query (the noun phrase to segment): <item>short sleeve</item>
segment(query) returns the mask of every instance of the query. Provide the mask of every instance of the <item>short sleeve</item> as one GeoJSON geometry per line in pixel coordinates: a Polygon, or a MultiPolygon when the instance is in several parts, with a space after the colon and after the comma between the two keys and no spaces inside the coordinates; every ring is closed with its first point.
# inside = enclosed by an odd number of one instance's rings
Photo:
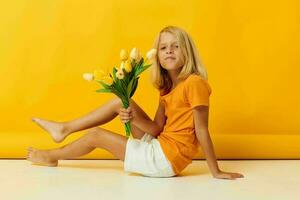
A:
{"type": "Polygon", "coordinates": [[[185,101],[189,104],[191,108],[193,108],[197,106],[204,105],[209,106],[209,97],[211,93],[211,89],[207,81],[198,76],[192,76],[194,77],[189,77],[187,81],[186,82],[184,90],[184,95],[185,101]]]}

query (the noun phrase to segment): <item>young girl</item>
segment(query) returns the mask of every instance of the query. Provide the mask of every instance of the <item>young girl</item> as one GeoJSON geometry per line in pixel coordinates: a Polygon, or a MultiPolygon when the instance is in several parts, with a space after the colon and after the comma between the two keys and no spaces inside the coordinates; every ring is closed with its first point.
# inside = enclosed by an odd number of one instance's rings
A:
{"type": "Polygon", "coordinates": [[[129,109],[124,109],[119,98],[115,98],[86,115],[68,122],[57,122],[35,118],[31,119],[50,134],[55,142],[61,142],[71,133],[90,128],[84,136],[73,142],[60,148],[48,150],[39,150],[29,147],[27,159],[36,164],[51,166],[57,166],[59,160],[78,157],[86,154],[97,148],[103,148],[109,151],[116,157],[124,162],[124,171],[138,173],[150,177],[169,177],[176,176],[192,162],[193,156],[197,153],[199,143],[204,151],[210,171],[215,178],[233,179],[243,177],[242,174],[221,171],[218,166],[208,128],[209,99],[211,89],[207,81],[206,70],[200,62],[196,48],[190,36],[183,30],[177,27],[170,26],[164,28],[158,35],[155,44],[158,53],[156,58],[153,62],[152,71],[153,84],[160,92],[158,108],[154,120],[151,120],[149,116],[131,99],[129,109]],[[130,121],[132,126],[132,134],[134,138],[129,138],[102,128],[96,127],[114,119],[118,114],[123,123],[130,121]]]}

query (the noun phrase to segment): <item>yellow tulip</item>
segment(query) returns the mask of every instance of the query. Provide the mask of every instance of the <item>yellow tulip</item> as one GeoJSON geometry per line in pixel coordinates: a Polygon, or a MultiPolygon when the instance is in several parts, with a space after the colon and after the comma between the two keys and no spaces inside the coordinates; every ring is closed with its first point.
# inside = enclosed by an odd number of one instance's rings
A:
{"type": "Polygon", "coordinates": [[[101,80],[103,77],[104,76],[108,75],[102,70],[95,70],[93,74],[94,74],[94,79],[97,80],[101,80]]]}
{"type": "Polygon", "coordinates": [[[136,60],[134,61],[139,62],[141,58],[141,56],[139,50],[137,48],[133,48],[130,53],[130,56],[131,60],[136,60]]]}
{"type": "Polygon", "coordinates": [[[119,68],[117,68],[117,70],[124,69],[125,65],[125,61],[122,61],[119,68]]]}
{"type": "Polygon", "coordinates": [[[113,79],[109,76],[104,76],[102,79],[103,82],[110,86],[113,84],[113,79]]]}
{"type": "Polygon", "coordinates": [[[120,53],[120,58],[122,61],[126,61],[128,58],[128,54],[126,50],[124,49],[122,49],[120,53]]]}
{"type": "Polygon", "coordinates": [[[124,68],[127,73],[128,73],[132,71],[131,61],[130,60],[126,60],[128,61],[125,61],[124,68]]]}

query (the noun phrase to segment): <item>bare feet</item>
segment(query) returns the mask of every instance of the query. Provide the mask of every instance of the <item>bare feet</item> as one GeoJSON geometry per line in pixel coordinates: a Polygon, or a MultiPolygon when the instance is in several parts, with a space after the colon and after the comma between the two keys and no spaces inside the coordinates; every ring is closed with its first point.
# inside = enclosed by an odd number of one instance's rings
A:
{"type": "Polygon", "coordinates": [[[58,163],[58,162],[59,161],[50,159],[48,152],[45,150],[41,150],[35,149],[31,147],[28,148],[27,160],[32,162],[33,164],[47,166],[52,167],[56,167],[58,163]]]}
{"type": "Polygon", "coordinates": [[[32,120],[34,122],[38,125],[43,129],[49,133],[54,141],[57,143],[59,143],[63,141],[67,135],[66,136],[65,129],[63,123],[46,120],[45,120],[38,118],[33,117],[32,120]]]}

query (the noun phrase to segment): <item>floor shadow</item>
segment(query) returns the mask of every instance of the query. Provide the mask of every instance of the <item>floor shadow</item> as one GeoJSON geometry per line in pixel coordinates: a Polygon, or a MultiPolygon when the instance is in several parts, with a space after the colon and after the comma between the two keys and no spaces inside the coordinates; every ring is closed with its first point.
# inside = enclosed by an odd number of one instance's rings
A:
{"type": "Polygon", "coordinates": [[[98,169],[100,170],[105,169],[109,169],[122,170],[123,172],[123,167],[121,166],[109,165],[105,164],[107,165],[99,164],[89,164],[83,163],[85,164],[79,163],[81,164],[58,164],[58,167],[63,168],[70,168],[87,169],[98,169]]]}
{"type": "Polygon", "coordinates": [[[186,166],[188,167],[184,169],[181,173],[176,176],[177,177],[181,177],[194,176],[198,176],[208,174],[211,172],[207,170],[207,169],[199,167],[200,166],[194,165],[188,165],[190,166],[186,166]]]}
{"type": "Polygon", "coordinates": [[[208,171],[199,169],[193,170],[190,169],[182,172],[178,175],[175,177],[181,177],[194,176],[198,176],[207,174],[211,173],[208,171]]]}

